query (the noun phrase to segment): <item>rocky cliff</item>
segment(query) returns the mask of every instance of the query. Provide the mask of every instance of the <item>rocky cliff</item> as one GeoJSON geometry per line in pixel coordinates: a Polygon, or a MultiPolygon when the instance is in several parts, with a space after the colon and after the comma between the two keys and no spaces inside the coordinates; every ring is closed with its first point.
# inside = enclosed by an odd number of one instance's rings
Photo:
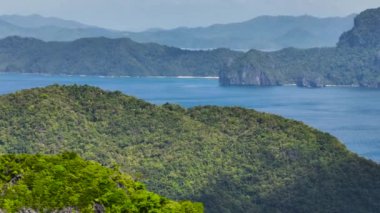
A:
{"type": "Polygon", "coordinates": [[[355,18],[354,23],[354,27],[349,31],[342,34],[338,43],[338,47],[358,47],[373,48],[375,47],[380,48],[380,7],[375,9],[370,9],[363,12],[355,18]]]}
{"type": "Polygon", "coordinates": [[[327,85],[337,85],[379,88],[380,80],[380,8],[363,11],[355,20],[355,25],[353,29],[343,34],[341,37],[337,47],[331,48],[297,49],[289,48],[274,52],[264,52],[252,50],[242,56],[236,58],[234,62],[225,67],[220,73],[220,84],[224,86],[242,85],[259,86],[271,86],[287,84],[295,84],[301,87],[323,87],[327,85]]]}

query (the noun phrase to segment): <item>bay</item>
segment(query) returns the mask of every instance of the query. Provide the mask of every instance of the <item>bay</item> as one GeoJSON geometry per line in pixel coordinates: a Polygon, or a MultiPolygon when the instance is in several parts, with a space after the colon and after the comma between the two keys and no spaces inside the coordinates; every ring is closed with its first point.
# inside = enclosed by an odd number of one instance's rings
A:
{"type": "Polygon", "coordinates": [[[380,90],[359,88],[341,87],[332,87],[317,89],[298,88],[294,86],[272,87],[220,87],[217,79],[160,77],[144,77],[140,78],[122,77],[87,76],[75,76],[53,75],[6,73],[0,73],[0,94],[8,94],[19,90],[45,86],[53,84],[85,84],[99,87],[108,90],[119,90],[126,94],[134,96],[156,104],[162,104],[167,102],[180,104],[185,107],[189,107],[201,105],[238,106],[276,114],[301,121],[311,126],[330,133],[338,138],[352,151],[364,157],[380,162],[380,90]]]}

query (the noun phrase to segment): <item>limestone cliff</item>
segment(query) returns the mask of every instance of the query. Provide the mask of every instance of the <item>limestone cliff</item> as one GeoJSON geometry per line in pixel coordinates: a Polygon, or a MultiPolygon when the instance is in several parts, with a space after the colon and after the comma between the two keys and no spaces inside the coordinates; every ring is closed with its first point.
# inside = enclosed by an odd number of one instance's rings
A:
{"type": "Polygon", "coordinates": [[[363,11],[355,20],[355,25],[353,29],[343,34],[336,48],[324,48],[302,49],[289,48],[273,52],[265,52],[252,50],[234,60],[234,62],[224,68],[220,73],[220,84],[224,86],[244,85],[263,86],[271,86],[287,84],[295,84],[301,87],[323,87],[330,84],[333,85],[355,86],[376,88],[380,88],[380,8],[363,11]]]}

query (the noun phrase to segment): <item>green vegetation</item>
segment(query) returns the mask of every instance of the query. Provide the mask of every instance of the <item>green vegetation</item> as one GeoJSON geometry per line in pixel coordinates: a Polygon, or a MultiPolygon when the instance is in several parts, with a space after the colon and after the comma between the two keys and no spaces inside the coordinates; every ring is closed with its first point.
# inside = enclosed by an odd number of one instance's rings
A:
{"type": "MultiPolygon", "coordinates": [[[[115,39],[99,38],[87,38],[69,42],[45,42],[31,38],[9,37],[0,41],[0,72],[19,72],[65,74],[138,76],[219,76],[221,86],[237,85],[270,86],[276,85],[295,84],[304,87],[323,87],[327,85],[341,85],[380,88],[380,82],[380,44],[379,40],[380,34],[380,8],[365,11],[356,17],[354,28],[342,35],[337,47],[325,48],[302,49],[288,48],[273,52],[265,52],[253,50],[246,53],[233,51],[226,49],[219,49],[207,51],[192,51],[150,43],[138,43],[126,38],[115,39]]],[[[298,17],[305,21],[295,21],[290,17],[263,17],[253,21],[254,25],[261,29],[268,22],[278,27],[272,28],[281,31],[281,38],[270,38],[269,34],[259,36],[260,44],[262,38],[281,40],[279,43],[299,41],[296,35],[311,34],[318,32],[315,28],[321,27],[316,23],[312,25],[307,23],[310,17],[298,17]],[[282,23],[296,28],[287,30],[281,27],[282,23]],[[313,33],[302,29],[311,26],[313,33]]],[[[236,33],[235,27],[240,29],[241,25],[232,25],[230,31],[236,33]]],[[[323,29],[333,32],[335,27],[328,26],[323,29]]],[[[320,36],[330,34],[321,32],[320,36]]],[[[218,30],[211,33],[221,34],[218,30]]],[[[247,34],[239,32],[243,36],[247,36],[247,34]]],[[[154,34],[160,32],[149,32],[154,34]]]]}
{"type": "Polygon", "coordinates": [[[4,155],[0,156],[0,186],[1,190],[0,203],[1,208],[7,212],[17,212],[23,209],[32,209],[41,212],[52,212],[56,210],[71,209],[82,212],[94,212],[94,208],[101,212],[134,212],[138,213],[181,212],[203,212],[203,208],[201,204],[193,203],[187,201],[183,202],[175,202],[148,191],[143,184],[136,182],[129,176],[122,174],[115,169],[108,169],[95,162],[83,160],[74,153],[66,153],[55,156],[39,155],[4,155]]]}
{"type": "Polygon", "coordinates": [[[380,42],[379,38],[380,32],[380,7],[375,9],[370,9],[366,10],[359,15],[355,20],[355,27],[349,31],[344,33],[340,38],[338,45],[338,47],[351,47],[380,48],[380,42]]]}
{"type": "Polygon", "coordinates": [[[31,38],[10,37],[0,40],[0,72],[20,72],[35,73],[100,75],[137,76],[217,76],[220,69],[227,63],[243,53],[231,51],[226,49],[220,49],[209,51],[192,51],[150,43],[138,43],[126,38],[115,39],[99,38],[85,38],[70,42],[45,42],[31,38]]]}
{"type": "Polygon", "coordinates": [[[223,70],[220,74],[220,81],[222,85],[249,85],[266,86],[275,85],[294,84],[305,87],[322,87],[328,85],[347,85],[380,88],[380,60],[379,53],[380,43],[378,38],[380,37],[380,8],[365,11],[355,18],[355,25],[353,29],[343,34],[341,37],[337,48],[327,48],[299,49],[289,48],[274,52],[263,52],[252,50],[237,59],[223,70]]]}
{"type": "Polygon", "coordinates": [[[252,50],[247,53],[242,57],[237,58],[233,63],[220,74],[220,81],[222,85],[244,85],[267,86],[291,84],[296,84],[302,87],[322,87],[326,85],[342,85],[368,87],[372,87],[376,88],[380,86],[380,79],[379,60],[376,49],[360,48],[319,48],[302,50],[300,49],[289,48],[274,52],[263,52],[252,50]]]}
{"type": "Polygon", "coordinates": [[[361,158],[347,150],[336,138],[295,121],[268,114],[235,107],[215,107],[211,106],[186,109],[176,105],[167,104],[160,106],[153,105],[132,97],[126,96],[118,92],[107,92],[90,86],[56,86],[27,90],[0,97],[0,153],[36,153],[55,154],[64,151],[72,151],[89,160],[95,160],[104,165],[120,165],[120,169],[146,185],[148,189],[175,200],[192,200],[204,202],[206,212],[376,212],[380,207],[380,166],[373,162],[361,158]]]}

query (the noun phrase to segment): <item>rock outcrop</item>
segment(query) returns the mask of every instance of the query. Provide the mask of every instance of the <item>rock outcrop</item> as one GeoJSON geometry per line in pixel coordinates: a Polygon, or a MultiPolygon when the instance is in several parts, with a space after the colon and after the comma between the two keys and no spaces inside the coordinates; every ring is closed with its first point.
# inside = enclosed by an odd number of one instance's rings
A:
{"type": "Polygon", "coordinates": [[[338,47],[362,47],[369,48],[380,47],[380,7],[375,9],[370,9],[365,11],[361,13],[355,18],[354,23],[354,28],[349,31],[342,34],[338,43],[338,47]]]}
{"type": "Polygon", "coordinates": [[[269,86],[287,84],[295,84],[301,87],[312,87],[314,88],[323,87],[328,84],[337,85],[356,85],[363,87],[379,88],[380,80],[380,8],[363,11],[355,20],[355,25],[352,30],[347,32],[342,35],[336,48],[325,48],[299,49],[289,48],[274,52],[265,52],[254,50],[249,51],[246,54],[235,59],[233,63],[220,72],[220,84],[224,86],[242,85],[265,86],[269,86]]]}
{"type": "Polygon", "coordinates": [[[319,77],[311,79],[310,78],[302,77],[296,83],[296,85],[300,87],[313,88],[320,88],[325,87],[325,83],[324,85],[322,78],[319,77]]]}
{"type": "Polygon", "coordinates": [[[226,86],[238,85],[247,86],[270,86],[277,85],[277,83],[273,81],[267,73],[263,71],[257,70],[254,66],[248,65],[246,65],[241,72],[231,72],[229,73],[225,72],[221,73],[220,78],[220,84],[226,86]]]}

